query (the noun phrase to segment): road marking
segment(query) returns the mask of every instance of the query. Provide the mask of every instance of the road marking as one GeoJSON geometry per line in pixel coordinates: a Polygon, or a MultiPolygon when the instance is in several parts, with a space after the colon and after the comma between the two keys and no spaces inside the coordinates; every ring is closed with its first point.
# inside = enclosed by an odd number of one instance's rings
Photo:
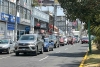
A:
{"type": "Polygon", "coordinates": [[[60,53],[62,51],[59,51],[55,53],[60,53]]]}
{"type": "Polygon", "coordinates": [[[49,57],[47,55],[46,57],[39,60],[40,61],[44,60],[45,59],[49,57]]]}
{"type": "Polygon", "coordinates": [[[64,49],[67,50],[69,48],[64,49]]]}
{"type": "Polygon", "coordinates": [[[9,57],[11,56],[8,56],[4,57],[0,58],[0,59],[4,59],[9,57]]]}

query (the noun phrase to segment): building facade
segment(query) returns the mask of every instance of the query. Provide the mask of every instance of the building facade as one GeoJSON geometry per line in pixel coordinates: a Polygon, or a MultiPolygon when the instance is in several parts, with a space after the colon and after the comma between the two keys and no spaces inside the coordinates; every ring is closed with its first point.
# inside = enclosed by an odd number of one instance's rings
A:
{"type": "MultiPolygon", "coordinates": [[[[15,25],[15,21],[16,9],[15,9],[16,7],[15,3],[16,5],[16,0],[0,0],[0,36],[3,37],[1,36],[5,37],[3,36],[8,36],[12,38],[14,41],[14,35],[15,25]]],[[[30,20],[31,16],[31,0],[19,0],[17,12],[17,34],[18,36],[16,37],[20,37],[20,35],[24,34],[29,32],[30,29],[27,27],[30,27],[31,19],[30,20]],[[28,32],[26,32],[27,29],[28,32]]]]}
{"type": "Polygon", "coordinates": [[[56,20],[57,20],[55,24],[57,27],[63,31],[66,31],[66,21],[65,16],[57,16],[56,20]]]}

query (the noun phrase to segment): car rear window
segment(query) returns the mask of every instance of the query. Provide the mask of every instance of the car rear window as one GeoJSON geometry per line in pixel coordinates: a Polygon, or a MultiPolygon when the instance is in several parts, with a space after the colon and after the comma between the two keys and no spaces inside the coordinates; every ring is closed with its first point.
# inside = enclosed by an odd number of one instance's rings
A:
{"type": "Polygon", "coordinates": [[[35,36],[33,35],[25,35],[21,36],[22,37],[18,40],[34,40],[35,38],[35,36]]]}

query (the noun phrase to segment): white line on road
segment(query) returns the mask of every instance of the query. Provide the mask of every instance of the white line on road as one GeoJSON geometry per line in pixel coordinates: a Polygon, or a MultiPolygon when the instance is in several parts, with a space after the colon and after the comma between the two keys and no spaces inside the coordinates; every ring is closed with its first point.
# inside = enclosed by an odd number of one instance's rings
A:
{"type": "Polygon", "coordinates": [[[49,57],[47,55],[46,57],[39,60],[40,61],[44,60],[45,59],[49,57]]]}
{"type": "Polygon", "coordinates": [[[64,49],[67,50],[69,48],[64,49]]]}
{"type": "Polygon", "coordinates": [[[4,59],[9,57],[11,56],[7,56],[5,57],[1,57],[0,59],[4,59]]]}

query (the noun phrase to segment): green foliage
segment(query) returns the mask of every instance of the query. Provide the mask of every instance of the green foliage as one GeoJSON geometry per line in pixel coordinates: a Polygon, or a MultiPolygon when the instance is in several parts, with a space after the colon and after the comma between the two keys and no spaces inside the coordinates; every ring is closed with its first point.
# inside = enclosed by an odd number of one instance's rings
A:
{"type": "Polygon", "coordinates": [[[100,15],[100,0],[58,0],[61,5],[62,8],[66,10],[65,13],[66,11],[67,17],[67,18],[71,20],[76,20],[74,19],[78,18],[82,21],[86,23],[87,23],[89,19],[91,22],[91,23],[95,23],[96,25],[100,24],[99,21],[100,23],[100,17],[99,19],[100,15]]]}
{"type": "Polygon", "coordinates": [[[78,18],[83,22],[85,22],[85,29],[88,29],[88,21],[90,21],[90,26],[91,24],[90,29],[90,33],[95,36],[98,37],[94,40],[100,42],[100,0],[58,0],[58,1],[61,5],[61,6],[65,11],[64,12],[66,13],[67,17],[67,19],[74,20],[78,18]]]}
{"type": "Polygon", "coordinates": [[[32,0],[31,5],[32,7],[39,6],[39,4],[38,0],[32,0]]]}

